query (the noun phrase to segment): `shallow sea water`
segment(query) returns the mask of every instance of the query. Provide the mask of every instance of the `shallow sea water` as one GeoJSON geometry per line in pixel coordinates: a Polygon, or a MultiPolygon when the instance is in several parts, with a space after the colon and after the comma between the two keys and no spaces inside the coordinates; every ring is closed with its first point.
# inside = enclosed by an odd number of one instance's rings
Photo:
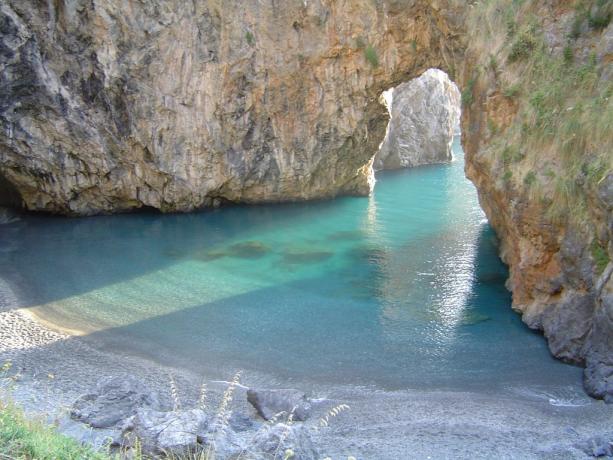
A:
{"type": "Polygon", "coordinates": [[[141,355],[159,362],[218,377],[228,377],[237,369],[254,370],[277,382],[372,386],[382,389],[414,389],[497,390],[510,387],[537,388],[555,393],[561,388],[573,395],[580,390],[581,370],[552,359],[542,336],[528,329],[511,309],[511,296],[503,285],[508,272],[497,256],[497,242],[479,206],[473,185],[464,176],[462,151],[457,139],[454,145],[455,159],[453,163],[378,174],[375,193],[369,198],[350,197],[300,204],[232,207],[199,213],[170,215],[138,214],[72,219],[31,216],[0,226],[0,276],[9,283],[19,299],[17,307],[28,307],[45,320],[82,333],[99,348],[141,355]]]}

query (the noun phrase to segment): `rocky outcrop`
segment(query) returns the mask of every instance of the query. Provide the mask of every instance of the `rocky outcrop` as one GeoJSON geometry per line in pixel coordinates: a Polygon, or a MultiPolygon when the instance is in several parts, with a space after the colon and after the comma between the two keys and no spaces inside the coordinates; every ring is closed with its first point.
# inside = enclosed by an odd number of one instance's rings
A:
{"type": "Polygon", "coordinates": [[[457,87],[442,70],[430,69],[418,78],[400,85],[385,92],[382,96],[389,112],[390,119],[385,138],[373,161],[375,170],[388,169],[397,169],[422,165],[449,162],[452,158],[451,143],[460,118],[460,93],[457,87]]]}
{"type": "Polygon", "coordinates": [[[112,447],[122,449],[122,454],[129,456],[134,450],[156,458],[160,456],[228,459],[237,457],[255,460],[279,457],[309,460],[319,458],[310,436],[317,428],[300,423],[306,419],[312,409],[304,394],[297,390],[248,390],[247,399],[257,410],[250,414],[236,409],[232,397],[233,387],[226,388],[219,407],[213,408],[214,413],[206,413],[204,399],[200,399],[197,408],[181,408],[176,399],[174,409],[163,408],[158,401],[157,394],[132,376],[115,376],[101,379],[93,390],[74,401],[71,415],[73,419],[87,424],[91,430],[107,434],[112,447]],[[257,414],[265,418],[266,422],[261,420],[257,414]]]}
{"type": "Polygon", "coordinates": [[[194,451],[202,445],[207,437],[208,418],[204,411],[197,409],[170,411],[158,411],[140,407],[132,418],[126,423],[122,433],[123,439],[121,444],[125,447],[134,447],[138,441],[143,452],[155,454],[176,455],[184,455],[194,451]]]}
{"type": "Polygon", "coordinates": [[[508,8],[503,15],[495,8],[480,10],[472,20],[473,31],[485,25],[499,34],[473,40],[467,52],[464,76],[462,135],[466,154],[466,174],[476,184],[481,204],[500,239],[501,256],[511,269],[507,285],[513,294],[513,307],[530,327],[543,331],[553,355],[568,362],[585,366],[584,385],[589,394],[613,402],[613,263],[613,158],[611,154],[613,107],[610,97],[602,96],[612,92],[613,30],[610,2],[587,2],[588,9],[575,8],[555,2],[543,1],[508,8]],[[536,27],[525,18],[530,16],[542,18],[542,24],[536,27]],[[598,120],[610,120],[603,125],[598,120]]]}
{"type": "Polygon", "coordinates": [[[419,75],[429,67],[447,67],[463,46],[457,36],[461,9],[452,1],[330,2],[326,0],[275,2],[205,0],[191,3],[155,0],[128,4],[120,1],[57,1],[44,8],[32,0],[9,0],[0,5],[1,40],[0,45],[0,177],[18,191],[26,209],[68,214],[92,214],[150,207],[166,211],[186,211],[227,201],[242,202],[288,201],[330,197],[340,194],[368,194],[373,186],[371,159],[384,135],[388,116],[377,100],[383,90],[419,75]]]}
{"type": "Polygon", "coordinates": [[[136,414],[139,409],[162,410],[157,394],[151,391],[141,381],[129,376],[121,376],[119,377],[110,377],[100,380],[95,389],[91,392],[82,396],[74,402],[71,412],[71,418],[87,424],[94,428],[109,428],[117,426],[126,419],[136,414]]]}

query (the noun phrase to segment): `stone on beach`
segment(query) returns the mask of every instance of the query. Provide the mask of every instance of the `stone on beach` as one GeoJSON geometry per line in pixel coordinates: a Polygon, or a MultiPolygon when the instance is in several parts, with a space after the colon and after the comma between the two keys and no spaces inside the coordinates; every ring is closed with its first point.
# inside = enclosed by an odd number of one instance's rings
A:
{"type": "Polygon", "coordinates": [[[148,408],[140,408],[124,428],[122,445],[130,447],[138,439],[143,451],[148,453],[181,454],[193,451],[205,442],[208,425],[208,418],[204,411],[199,409],[168,411],[160,411],[148,408]]]}
{"type": "Polygon", "coordinates": [[[101,380],[93,391],[78,398],[73,405],[71,412],[71,418],[86,423],[94,428],[109,428],[117,425],[122,421],[135,414],[141,408],[162,409],[158,395],[151,391],[139,380],[132,376],[113,376],[101,380]]]}
{"type": "Polygon", "coordinates": [[[311,410],[311,404],[304,393],[293,389],[249,389],[247,392],[247,399],[257,411],[260,416],[267,420],[270,420],[282,412],[283,420],[292,414],[292,419],[302,421],[306,420],[310,416],[311,410]]]}

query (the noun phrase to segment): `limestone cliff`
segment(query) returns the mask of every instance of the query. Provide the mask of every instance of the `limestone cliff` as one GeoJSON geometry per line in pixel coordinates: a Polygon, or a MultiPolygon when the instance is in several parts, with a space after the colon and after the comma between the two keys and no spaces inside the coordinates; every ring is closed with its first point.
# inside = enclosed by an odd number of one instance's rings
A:
{"type": "Polygon", "coordinates": [[[502,257],[509,265],[513,304],[531,327],[543,329],[555,356],[586,366],[586,389],[596,396],[613,398],[612,208],[613,202],[611,64],[613,60],[610,2],[595,0],[521,2],[506,0],[467,3],[462,0],[265,0],[128,1],[112,0],[6,0],[0,3],[0,204],[22,202],[26,209],[78,215],[151,207],[165,211],[184,211],[225,202],[287,201],[370,193],[373,156],[384,137],[388,116],[378,99],[382,91],[417,77],[430,67],[444,70],[463,88],[463,140],[469,177],[476,183],[482,205],[501,240],[502,257]]]}
{"type": "Polygon", "coordinates": [[[69,214],[88,214],[127,210],[146,206],[168,211],[185,211],[226,201],[239,202],[287,201],[329,197],[339,194],[368,194],[372,186],[371,159],[383,137],[388,119],[377,99],[383,90],[415,77],[428,68],[445,66],[463,47],[457,39],[458,15],[450,2],[408,1],[241,1],[201,0],[187,3],[177,0],[134,1],[104,0],[51,1],[46,5],[30,0],[8,0],[0,5],[2,32],[0,63],[3,69],[0,84],[0,173],[19,193],[27,209],[69,214]]]}
{"type": "Polygon", "coordinates": [[[387,91],[382,95],[390,116],[387,132],[379,150],[375,156],[374,169],[396,169],[421,165],[447,162],[452,159],[451,147],[453,136],[460,118],[460,94],[457,87],[444,72],[438,69],[430,69],[421,76],[387,91]]]}
{"type": "Polygon", "coordinates": [[[477,187],[481,204],[501,240],[501,256],[511,269],[507,287],[513,292],[513,305],[530,327],[543,330],[552,353],[563,360],[585,366],[585,387],[590,394],[613,401],[613,264],[610,259],[613,252],[613,45],[613,2],[516,2],[500,0],[488,4],[474,14],[466,24],[475,37],[468,49],[464,77],[463,139],[467,154],[466,173],[477,187]]]}

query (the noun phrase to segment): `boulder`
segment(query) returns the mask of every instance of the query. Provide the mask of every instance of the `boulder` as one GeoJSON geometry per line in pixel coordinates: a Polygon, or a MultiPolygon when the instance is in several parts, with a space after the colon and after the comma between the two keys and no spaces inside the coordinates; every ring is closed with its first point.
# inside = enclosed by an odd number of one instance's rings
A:
{"type": "Polygon", "coordinates": [[[87,424],[94,428],[108,428],[116,426],[121,422],[134,415],[139,408],[162,409],[158,396],[137,379],[131,376],[105,378],[98,382],[95,389],[91,393],[81,396],[74,402],[71,412],[71,418],[87,424]]]}
{"type": "Polygon", "coordinates": [[[132,447],[138,438],[143,452],[154,454],[181,454],[195,451],[205,442],[208,425],[208,419],[204,411],[197,409],[174,411],[160,411],[148,408],[139,408],[136,414],[124,428],[123,435],[123,446],[132,447]]]}
{"type": "Polygon", "coordinates": [[[237,432],[247,431],[252,429],[257,425],[252,418],[246,414],[239,412],[232,412],[229,418],[229,425],[231,429],[237,432]]]}
{"type": "Polygon", "coordinates": [[[575,447],[591,457],[613,457],[613,432],[603,435],[595,436],[576,444],[575,447]]]}
{"type": "Polygon", "coordinates": [[[270,420],[278,414],[283,413],[282,419],[285,420],[291,413],[293,420],[304,421],[309,417],[311,410],[311,404],[306,395],[298,390],[290,389],[249,389],[247,392],[247,399],[253,406],[261,417],[266,420],[270,420]]]}
{"type": "Polygon", "coordinates": [[[248,449],[257,458],[284,458],[284,453],[289,449],[293,454],[290,458],[293,460],[314,460],[319,458],[308,431],[304,426],[284,424],[280,423],[275,425],[270,428],[259,433],[253,440],[253,445],[248,449]]]}
{"type": "Polygon", "coordinates": [[[442,70],[430,69],[419,77],[385,92],[382,96],[383,101],[388,108],[390,119],[386,135],[375,157],[374,168],[379,170],[386,169],[397,169],[427,164],[448,162],[452,159],[451,148],[454,133],[458,128],[460,113],[460,94],[458,88],[442,70]]]}

